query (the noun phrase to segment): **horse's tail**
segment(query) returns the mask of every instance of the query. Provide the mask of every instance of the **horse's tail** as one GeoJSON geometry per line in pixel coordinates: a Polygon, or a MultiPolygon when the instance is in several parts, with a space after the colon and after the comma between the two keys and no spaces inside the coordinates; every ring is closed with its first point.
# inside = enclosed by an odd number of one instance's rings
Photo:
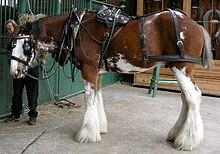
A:
{"type": "Polygon", "coordinates": [[[202,65],[209,70],[211,70],[214,65],[213,59],[213,55],[211,49],[211,39],[208,32],[206,31],[204,27],[201,26],[204,36],[204,43],[202,55],[202,65]]]}

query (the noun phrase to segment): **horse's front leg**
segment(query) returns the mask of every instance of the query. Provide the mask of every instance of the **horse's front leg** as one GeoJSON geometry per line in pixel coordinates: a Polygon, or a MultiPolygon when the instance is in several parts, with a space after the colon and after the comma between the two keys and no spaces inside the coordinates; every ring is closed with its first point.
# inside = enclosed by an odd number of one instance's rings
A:
{"type": "Polygon", "coordinates": [[[85,111],[84,116],[80,129],[75,138],[76,141],[81,142],[99,142],[101,141],[100,130],[99,118],[97,106],[98,103],[96,95],[96,90],[95,92],[94,86],[91,82],[85,81],[85,111]]]}
{"type": "Polygon", "coordinates": [[[103,100],[102,95],[101,89],[102,85],[102,74],[100,74],[98,75],[97,88],[97,94],[96,96],[98,101],[97,106],[99,116],[100,128],[100,133],[107,133],[107,120],[104,108],[103,100]]]}
{"type": "Polygon", "coordinates": [[[104,108],[102,95],[101,91],[102,81],[102,75],[98,73],[100,72],[98,70],[98,65],[97,67],[93,65],[84,65],[81,70],[82,76],[84,80],[85,86],[85,112],[83,120],[79,131],[76,136],[76,141],[81,142],[97,142],[101,141],[101,138],[100,133],[107,133],[107,120],[104,108]]]}

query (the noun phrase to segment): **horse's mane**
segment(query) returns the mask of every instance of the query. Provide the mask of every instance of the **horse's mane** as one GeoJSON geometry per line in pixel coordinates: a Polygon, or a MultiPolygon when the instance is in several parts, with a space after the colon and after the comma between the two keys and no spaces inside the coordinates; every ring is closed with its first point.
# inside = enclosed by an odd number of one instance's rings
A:
{"type": "Polygon", "coordinates": [[[44,17],[34,21],[34,22],[31,23],[32,26],[31,31],[36,38],[41,38],[46,35],[45,30],[45,28],[43,22],[49,20],[57,20],[57,18],[59,18],[67,14],[60,14],[62,15],[58,15],[52,16],[44,17]]]}
{"type": "Polygon", "coordinates": [[[42,38],[42,37],[45,33],[44,34],[45,30],[44,25],[43,26],[42,20],[37,20],[31,23],[32,27],[31,31],[36,38],[42,38]]]}
{"type": "Polygon", "coordinates": [[[27,22],[34,22],[35,21],[46,17],[46,15],[42,14],[33,15],[27,14],[23,14],[19,17],[19,21],[18,22],[20,27],[24,27],[25,26],[27,22]]]}
{"type": "MultiPolygon", "coordinates": [[[[47,18],[47,16],[43,14],[32,15],[28,14],[24,14],[20,16],[19,21],[19,25],[20,29],[25,28],[25,27],[27,24],[31,24],[32,26],[32,30],[31,30],[34,35],[38,37],[39,37],[43,34],[44,30],[44,27],[42,21],[45,18],[47,18]]],[[[37,52],[37,53],[36,57],[31,65],[32,65],[32,67],[36,65],[38,65],[38,61],[39,59],[42,63],[43,66],[46,62],[45,59],[48,53],[45,51],[41,51],[37,52]]],[[[18,31],[19,33],[19,30],[18,31]]],[[[16,37],[16,34],[15,35],[16,37]]]]}
{"type": "Polygon", "coordinates": [[[20,17],[19,15],[18,24],[19,25],[11,35],[9,35],[8,42],[9,43],[11,43],[13,39],[17,36],[18,36],[18,35],[25,26],[27,22],[33,22],[40,19],[44,17],[46,17],[46,15],[42,14],[33,15],[27,14],[22,14],[20,17]]]}

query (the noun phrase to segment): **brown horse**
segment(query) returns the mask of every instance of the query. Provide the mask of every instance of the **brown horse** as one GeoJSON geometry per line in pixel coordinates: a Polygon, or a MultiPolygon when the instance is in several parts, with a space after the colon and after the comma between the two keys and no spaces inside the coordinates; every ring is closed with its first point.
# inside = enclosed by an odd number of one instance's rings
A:
{"type": "Polygon", "coordinates": [[[47,17],[32,23],[27,23],[25,29],[16,37],[12,55],[11,66],[11,75],[18,78],[23,74],[32,61],[29,55],[24,52],[42,50],[53,53],[57,53],[59,62],[61,55],[66,55],[63,57],[68,57],[75,65],[80,70],[85,83],[85,114],[80,128],[75,138],[77,142],[97,142],[101,141],[101,133],[107,133],[107,121],[104,109],[101,91],[101,75],[105,69],[120,73],[126,73],[143,72],[153,68],[158,64],[162,64],[171,69],[178,81],[181,90],[182,106],[182,110],[177,121],[168,134],[167,139],[174,143],[174,147],[181,150],[191,150],[199,144],[203,137],[203,124],[199,109],[201,100],[201,92],[197,85],[194,83],[192,74],[196,64],[200,62],[209,69],[211,68],[213,63],[212,58],[210,37],[203,27],[199,25],[189,17],[178,11],[165,10],[151,15],[134,18],[130,18],[128,24],[123,15],[119,14],[119,11],[109,12],[116,15],[106,16],[104,12],[101,16],[106,24],[100,22],[96,17],[97,13],[89,11],[83,12],[82,10],[72,11],[74,18],[69,19],[69,15],[62,15],[47,17]],[[28,48],[28,42],[35,44],[33,49],[28,48]],[[63,53],[69,49],[72,56],[66,56],[69,52],[63,53]],[[67,39],[65,36],[69,34],[73,36],[67,39]],[[75,26],[74,32],[70,29],[75,26]],[[99,61],[103,58],[103,62],[99,61]],[[69,22],[72,23],[67,26],[69,22]]]}

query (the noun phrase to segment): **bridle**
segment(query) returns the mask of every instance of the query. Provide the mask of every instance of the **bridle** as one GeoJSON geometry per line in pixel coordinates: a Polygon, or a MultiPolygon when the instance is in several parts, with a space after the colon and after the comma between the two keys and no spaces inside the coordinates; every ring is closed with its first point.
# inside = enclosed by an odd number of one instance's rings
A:
{"type": "Polygon", "coordinates": [[[24,42],[23,47],[22,45],[24,55],[27,59],[25,60],[18,57],[12,55],[11,58],[11,59],[19,62],[25,65],[26,66],[28,66],[33,54],[34,54],[34,57],[32,58],[35,58],[36,54],[34,46],[33,37],[32,35],[20,35],[22,36],[18,36],[14,38],[14,41],[12,41],[12,46],[13,48],[17,45],[15,44],[16,40],[20,39],[24,39],[24,42]]]}

